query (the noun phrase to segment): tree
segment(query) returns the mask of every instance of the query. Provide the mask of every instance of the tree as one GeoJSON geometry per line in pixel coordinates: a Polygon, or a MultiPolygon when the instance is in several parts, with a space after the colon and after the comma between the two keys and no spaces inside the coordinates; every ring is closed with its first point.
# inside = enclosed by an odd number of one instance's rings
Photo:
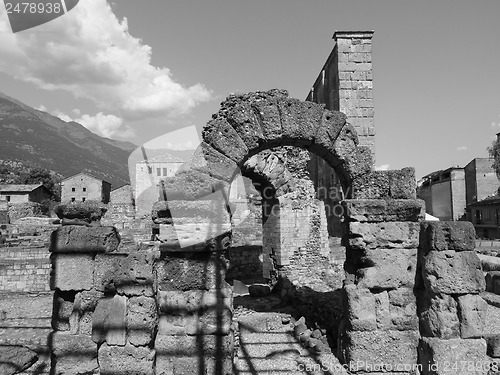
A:
{"type": "MultiPolygon", "coordinates": [[[[490,158],[494,160],[493,161],[492,167],[495,171],[498,177],[500,178],[500,137],[498,137],[493,141],[491,146],[487,148],[490,158]]],[[[500,187],[499,187],[496,193],[496,195],[500,196],[500,187]]]]}
{"type": "Polygon", "coordinates": [[[494,141],[493,141],[491,146],[487,148],[489,155],[493,160],[492,168],[495,170],[496,174],[500,177],[500,137],[499,137],[494,141]]]}
{"type": "Polygon", "coordinates": [[[31,168],[28,173],[24,174],[21,178],[22,179],[21,183],[26,184],[36,184],[40,183],[44,185],[50,192],[52,196],[52,200],[60,201],[60,184],[59,186],[60,179],[56,175],[52,174],[50,170],[41,167],[31,168]]]}

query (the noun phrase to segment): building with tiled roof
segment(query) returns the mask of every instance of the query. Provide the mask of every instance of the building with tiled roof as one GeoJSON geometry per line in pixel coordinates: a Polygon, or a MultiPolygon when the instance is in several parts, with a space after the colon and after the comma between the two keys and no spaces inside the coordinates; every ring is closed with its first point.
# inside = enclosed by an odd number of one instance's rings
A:
{"type": "Polygon", "coordinates": [[[43,200],[50,199],[51,194],[49,190],[42,184],[11,184],[7,185],[0,185],[0,201],[12,203],[42,202],[43,200]]]}

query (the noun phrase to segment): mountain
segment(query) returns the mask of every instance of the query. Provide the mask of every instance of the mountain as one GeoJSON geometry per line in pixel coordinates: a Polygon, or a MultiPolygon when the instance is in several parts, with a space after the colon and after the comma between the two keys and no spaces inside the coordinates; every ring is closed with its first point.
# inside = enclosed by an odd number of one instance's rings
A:
{"type": "Polygon", "coordinates": [[[37,110],[0,92],[0,160],[18,161],[27,164],[47,168],[67,177],[84,171],[110,182],[114,187],[118,187],[129,182],[128,165],[128,158],[130,154],[137,146],[129,142],[114,140],[98,136],[80,124],[73,122],[66,122],[45,112],[37,110]]]}

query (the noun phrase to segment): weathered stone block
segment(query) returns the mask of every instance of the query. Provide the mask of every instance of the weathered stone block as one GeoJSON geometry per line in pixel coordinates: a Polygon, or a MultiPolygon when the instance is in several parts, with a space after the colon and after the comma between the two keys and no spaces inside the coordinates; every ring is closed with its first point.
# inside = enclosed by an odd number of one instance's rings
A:
{"type": "Polygon", "coordinates": [[[325,110],[322,115],[321,124],[317,129],[315,137],[315,144],[324,149],[323,154],[326,151],[331,153],[335,153],[335,142],[346,123],[346,114],[336,111],[325,110]]]}
{"type": "Polygon", "coordinates": [[[21,346],[0,346],[0,373],[3,375],[12,375],[17,374],[27,369],[36,362],[38,358],[37,353],[25,347],[21,346]]]}
{"type": "Polygon", "coordinates": [[[362,258],[361,268],[357,270],[356,277],[356,281],[359,287],[371,289],[394,289],[402,287],[412,287],[414,283],[417,258],[417,249],[377,249],[375,250],[367,250],[362,258]]]}
{"type": "Polygon", "coordinates": [[[285,138],[298,140],[303,144],[308,144],[312,143],[318,127],[321,121],[324,109],[324,105],[317,104],[317,103],[290,98],[286,98],[278,101],[278,107],[281,115],[282,135],[285,138]]]}
{"type": "MultiPolygon", "coordinates": [[[[186,164],[186,168],[194,169],[213,177],[213,178],[222,180],[228,182],[232,181],[233,177],[239,170],[235,162],[204,142],[202,142],[190,159],[186,164]]],[[[184,169],[184,165],[180,168],[184,169]]]]}
{"type": "Polygon", "coordinates": [[[420,238],[420,247],[427,252],[432,250],[441,251],[445,250],[464,251],[473,251],[475,248],[475,230],[473,225],[471,222],[463,221],[455,221],[451,222],[441,221],[426,221],[421,223],[420,238]]]}
{"type": "Polygon", "coordinates": [[[127,323],[127,331],[128,341],[135,346],[145,346],[150,344],[154,336],[155,330],[158,320],[156,301],[154,298],[145,297],[141,296],[142,297],[133,297],[128,300],[127,323]]]}
{"type": "Polygon", "coordinates": [[[357,285],[352,284],[345,286],[346,300],[346,304],[349,322],[351,330],[356,331],[372,331],[376,329],[377,325],[375,307],[375,299],[373,294],[367,289],[358,287],[357,285]]]}
{"type": "Polygon", "coordinates": [[[389,310],[391,322],[391,328],[399,330],[419,330],[419,322],[417,314],[417,309],[416,298],[413,291],[413,288],[400,288],[388,291],[389,303],[389,310]]]}
{"type": "Polygon", "coordinates": [[[412,222],[398,222],[376,223],[369,223],[351,222],[349,225],[349,246],[354,249],[367,249],[384,248],[388,249],[393,248],[417,248],[419,239],[419,224],[412,222]]]}
{"type": "Polygon", "coordinates": [[[426,289],[437,294],[466,294],[471,293],[476,294],[485,291],[485,280],[479,259],[476,254],[472,251],[455,252],[450,250],[445,251],[431,252],[426,256],[424,256],[422,268],[422,273],[424,284],[426,289]]]}
{"type": "Polygon", "coordinates": [[[110,345],[118,345],[122,346],[126,344],[126,323],[127,297],[116,295],[115,296],[101,299],[98,302],[93,315],[92,322],[92,340],[97,343],[105,342],[110,345]]]}
{"type": "Polygon", "coordinates": [[[473,295],[469,294],[467,295],[458,296],[458,310],[460,321],[460,332],[462,338],[482,338],[488,305],[486,301],[478,295],[473,295]]]}
{"type": "Polygon", "coordinates": [[[202,252],[198,253],[164,253],[161,259],[155,263],[155,270],[157,278],[158,289],[162,291],[177,290],[181,291],[194,290],[206,290],[220,288],[226,286],[225,277],[228,264],[226,259],[222,253],[202,252]]]}
{"type": "Polygon", "coordinates": [[[104,293],[94,290],[84,291],[76,294],[74,302],[74,305],[70,321],[72,334],[83,334],[92,335],[92,317],[99,300],[104,297],[104,293]]]}
{"type": "Polygon", "coordinates": [[[357,178],[353,181],[352,186],[353,191],[351,196],[355,199],[378,199],[391,198],[390,191],[390,177],[389,173],[385,173],[388,171],[373,171],[373,172],[357,178]]]}
{"type": "Polygon", "coordinates": [[[410,221],[414,222],[422,220],[425,216],[425,203],[423,200],[403,199],[348,199],[343,201],[343,205],[347,216],[351,221],[373,223],[377,222],[402,221],[410,221]]]}
{"type": "Polygon", "coordinates": [[[75,296],[75,292],[61,292],[60,290],[56,290],[54,294],[53,312],[52,321],[52,326],[54,330],[61,331],[70,331],[70,318],[72,314],[75,296]]]}
{"type": "Polygon", "coordinates": [[[144,295],[149,296],[153,296],[153,258],[154,256],[152,252],[140,251],[127,254],[98,254],[96,257],[96,267],[94,277],[94,285],[97,290],[103,291],[107,290],[113,292],[115,289],[118,293],[132,296],[144,295]]]}
{"type": "Polygon", "coordinates": [[[52,270],[51,288],[66,291],[72,290],[76,291],[83,290],[90,290],[93,286],[94,262],[94,256],[91,254],[51,254],[52,270]]]}
{"type": "Polygon", "coordinates": [[[176,225],[160,225],[160,233],[159,237],[162,242],[159,247],[160,252],[207,252],[226,251],[229,247],[231,243],[231,224],[229,217],[225,218],[226,215],[216,217],[201,219],[202,223],[188,223],[176,225]]]}
{"type": "Polygon", "coordinates": [[[396,199],[416,199],[416,187],[415,172],[414,168],[408,167],[398,170],[390,171],[390,194],[391,198],[396,199]]]}
{"type": "Polygon", "coordinates": [[[225,118],[221,117],[218,117],[209,121],[204,128],[202,134],[203,140],[217,150],[229,158],[237,163],[242,162],[248,153],[248,148],[235,129],[229,124],[225,118]]]}
{"type": "Polygon", "coordinates": [[[487,345],[487,353],[490,357],[495,358],[500,358],[500,334],[489,334],[484,336],[485,341],[486,339],[487,345]]]}
{"type": "Polygon", "coordinates": [[[419,354],[420,362],[423,367],[422,375],[437,375],[452,374],[456,375],[487,374],[486,342],[482,339],[454,339],[444,340],[437,338],[422,337],[419,346],[419,354]]]}
{"type": "Polygon", "coordinates": [[[201,200],[213,193],[219,191],[227,191],[229,187],[228,182],[215,178],[208,174],[197,170],[181,167],[174,176],[168,179],[164,180],[162,193],[160,192],[161,196],[169,200],[170,203],[176,200],[201,200]]]}
{"type": "Polygon", "coordinates": [[[490,271],[486,273],[485,277],[486,287],[486,291],[500,295],[500,271],[490,271]]]}
{"type": "Polygon", "coordinates": [[[201,337],[191,336],[171,336],[157,335],[155,342],[155,346],[158,355],[181,356],[187,356],[199,354],[214,355],[221,353],[222,354],[232,354],[234,346],[233,337],[232,335],[223,336],[207,335],[201,337]]]}
{"type": "Polygon", "coordinates": [[[379,331],[365,332],[359,331],[346,333],[346,345],[345,349],[346,361],[353,364],[355,372],[370,371],[376,365],[384,364],[379,371],[390,371],[400,364],[417,364],[417,351],[419,336],[418,331],[388,331],[379,331]]]}
{"type": "Polygon", "coordinates": [[[89,223],[98,223],[107,211],[106,207],[100,202],[94,201],[86,201],[84,202],[73,202],[66,204],[59,204],[54,207],[54,211],[57,216],[61,219],[77,219],[89,223]]]}
{"type": "Polygon", "coordinates": [[[416,199],[416,185],[414,168],[404,168],[400,170],[382,171],[373,171],[370,173],[359,177],[354,180],[352,186],[353,190],[352,197],[356,199],[385,199],[389,198],[396,199],[416,199]]]}
{"type": "Polygon", "coordinates": [[[193,315],[180,315],[164,314],[160,314],[158,322],[158,335],[169,336],[186,336],[188,331],[188,327],[192,325],[196,325],[197,318],[193,315]]]}
{"type": "Polygon", "coordinates": [[[136,347],[130,344],[123,346],[111,346],[105,343],[100,346],[98,356],[101,375],[128,375],[133,374],[150,375],[154,375],[154,366],[155,350],[147,347],[136,347]]]}
{"type": "Polygon", "coordinates": [[[486,271],[500,271],[500,257],[496,257],[480,254],[478,254],[479,259],[480,258],[483,270],[486,271]]]}
{"type": "Polygon", "coordinates": [[[374,161],[372,152],[371,148],[365,145],[358,145],[354,151],[351,154],[347,155],[343,165],[340,166],[341,170],[343,169],[348,176],[352,176],[353,180],[360,176],[370,173],[373,168],[374,161]]]}
{"type": "MultiPolygon", "coordinates": [[[[156,360],[156,368],[157,374],[174,375],[183,375],[200,374],[215,375],[222,374],[226,375],[233,374],[233,366],[232,359],[228,357],[221,358],[208,356],[192,355],[180,357],[170,358],[162,356],[158,356],[156,360]]],[[[247,374],[243,372],[240,372],[240,374],[247,374]]]]}
{"type": "Polygon", "coordinates": [[[262,129],[263,135],[267,142],[271,142],[274,140],[280,139],[282,134],[281,121],[281,117],[278,108],[278,100],[288,97],[288,91],[272,90],[264,93],[257,93],[250,101],[251,105],[255,112],[262,129]]]}
{"type": "Polygon", "coordinates": [[[169,207],[169,203],[166,201],[158,201],[153,204],[153,205],[151,213],[151,217],[152,221],[156,224],[172,224],[173,222],[171,213],[169,207]]]}
{"type": "Polygon", "coordinates": [[[236,131],[247,146],[249,150],[257,148],[264,140],[263,132],[255,113],[249,102],[245,101],[245,96],[230,96],[222,103],[222,107],[218,114],[226,118],[227,120],[236,131]]]}
{"type": "Polygon", "coordinates": [[[88,335],[74,335],[64,332],[53,332],[49,341],[52,353],[54,357],[52,365],[52,370],[54,374],[76,375],[85,374],[91,374],[98,369],[97,355],[97,346],[88,335]]]}
{"type": "Polygon", "coordinates": [[[220,290],[194,290],[182,292],[176,291],[160,291],[158,295],[158,304],[160,312],[166,315],[160,317],[160,329],[162,334],[169,335],[188,334],[188,335],[211,334],[220,334],[224,335],[228,334],[231,327],[232,311],[232,289],[227,287],[220,290]]]}
{"type": "Polygon", "coordinates": [[[375,301],[376,318],[377,324],[377,328],[383,330],[391,329],[390,303],[389,302],[388,291],[381,291],[383,292],[374,293],[375,301]]]}
{"type": "Polygon", "coordinates": [[[457,304],[454,298],[448,295],[434,295],[426,292],[421,298],[420,314],[420,321],[421,333],[423,336],[434,337],[445,339],[458,338],[460,337],[460,323],[458,315],[457,304]]]}
{"type": "Polygon", "coordinates": [[[201,336],[167,336],[157,335],[155,342],[156,356],[156,374],[180,374],[185,375],[202,373],[211,375],[220,374],[232,374],[232,359],[234,350],[233,335],[221,336],[215,336],[211,335],[201,336]]]}
{"type": "Polygon", "coordinates": [[[120,237],[115,227],[108,226],[100,227],[70,226],[63,226],[53,232],[51,236],[51,243],[49,251],[56,253],[87,253],[112,252],[116,250],[120,242],[120,237]]]}
{"type": "Polygon", "coordinates": [[[334,144],[334,150],[333,154],[337,157],[338,160],[348,160],[356,151],[359,142],[356,130],[350,123],[346,123],[340,132],[334,144]]]}

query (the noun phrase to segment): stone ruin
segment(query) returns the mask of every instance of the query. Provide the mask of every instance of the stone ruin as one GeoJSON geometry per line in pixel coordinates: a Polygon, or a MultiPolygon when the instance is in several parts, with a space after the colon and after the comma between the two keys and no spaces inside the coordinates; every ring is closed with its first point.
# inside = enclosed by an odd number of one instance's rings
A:
{"type": "MultiPolygon", "coordinates": [[[[227,200],[229,186],[238,171],[252,180],[262,197],[262,275],[282,298],[296,298],[296,291],[311,290],[319,298],[313,301],[293,300],[308,310],[319,312],[325,335],[303,317],[294,324],[295,348],[319,367],[295,373],[314,374],[495,374],[489,369],[490,357],[500,357],[500,339],[483,333],[486,305],[482,295],[487,283],[493,291],[498,285],[498,275],[490,272],[486,281],[475,250],[475,231],[470,222],[424,222],[424,202],[416,198],[415,170],[373,171],[373,108],[371,99],[371,33],[338,33],[335,54],[329,61],[334,69],[324,68],[307,101],[290,98],[286,91],[276,90],[229,96],[203,130],[203,142],[173,180],[165,182],[162,199],[152,207],[151,221],[158,241],[137,243],[129,240],[113,226],[101,224],[102,209],[88,205],[58,207],[63,224],[52,233],[50,247],[52,270],[50,286],[54,293],[50,340],[51,374],[147,375],[294,373],[293,361],[266,355],[256,333],[262,324],[284,340],[279,321],[247,322],[246,348],[264,353],[258,360],[236,363],[235,352],[235,327],[233,316],[233,289],[226,279],[234,234],[240,234],[227,200]],[[336,172],[340,195],[330,202],[317,198],[318,177],[310,175],[308,165],[315,156],[336,172]],[[345,280],[332,280],[332,227],[341,244],[345,280]],[[332,291],[342,283],[342,300],[336,307],[341,312],[331,311],[332,291]],[[337,221],[331,223],[331,209],[338,210],[337,221]]],[[[280,341],[270,345],[280,348],[280,341]]]]}
{"type": "MultiPolygon", "coordinates": [[[[421,374],[446,374],[452,364],[459,363],[453,374],[488,374],[487,345],[482,333],[486,304],[479,294],[485,290],[485,279],[476,253],[474,228],[470,222],[424,222],[424,202],[416,199],[414,171],[410,168],[396,171],[373,171],[370,148],[360,145],[356,131],[341,112],[326,110],[323,105],[289,98],[285,91],[272,90],[229,97],[203,131],[203,142],[184,170],[185,176],[199,179],[198,189],[190,190],[182,183],[165,186],[167,201],[156,204],[152,217],[160,226],[161,243],[123,246],[115,227],[100,226],[99,215],[80,215],[89,222],[84,225],[65,225],[53,232],[50,249],[53,271],[51,287],[54,291],[53,330],[50,339],[53,374],[232,374],[234,351],[232,319],[232,288],[225,280],[231,241],[231,217],[217,199],[199,199],[218,191],[225,192],[237,169],[273,191],[272,206],[277,208],[263,219],[263,253],[268,272],[273,272],[277,283],[292,288],[298,275],[328,264],[328,248],[324,207],[301,181],[304,165],[287,166],[279,156],[285,146],[309,151],[321,157],[337,172],[348,195],[342,200],[344,233],[342,240],[346,250],[343,315],[338,332],[337,358],[354,374],[417,374],[417,364],[422,366],[421,374]],[[209,206],[197,212],[220,212],[212,238],[189,241],[198,229],[178,223],[171,213],[177,204],[195,212],[198,206],[209,206]],[[315,259],[311,264],[303,259],[315,259]]],[[[252,369],[238,373],[259,373],[252,369]]]]}

